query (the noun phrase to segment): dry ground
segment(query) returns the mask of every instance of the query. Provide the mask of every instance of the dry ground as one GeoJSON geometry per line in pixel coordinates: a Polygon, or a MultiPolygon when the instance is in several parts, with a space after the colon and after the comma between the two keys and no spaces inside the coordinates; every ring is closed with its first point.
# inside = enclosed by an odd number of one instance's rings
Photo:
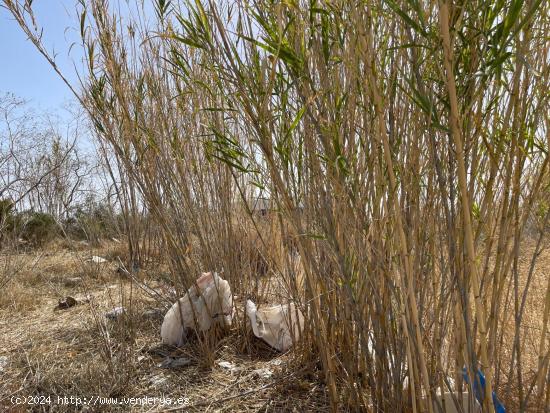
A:
{"type": "MultiPolygon", "coordinates": [[[[328,411],[327,396],[316,366],[273,351],[249,334],[244,341],[241,333],[247,329],[237,326],[214,343],[200,342],[197,338],[177,353],[160,345],[160,327],[165,309],[151,294],[171,295],[162,266],[154,265],[151,270],[140,273],[139,278],[152,289],[148,293],[117,271],[116,256],[123,253],[121,244],[111,242],[96,249],[82,244],[68,246],[59,243],[37,252],[0,257],[1,271],[14,273],[14,278],[0,294],[0,411],[16,412],[33,411],[166,411],[169,406],[151,400],[147,406],[135,404],[114,406],[92,398],[115,398],[125,404],[124,398],[157,397],[184,398],[189,411],[328,411]],[[190,365],[176,369],[161,368],[160,364],[168,354],[182,356],[190,360],[190,365]],[[104,315],[108,310],[122,305],[128,309],[127,314],[114,321],[107,320],[104,315]],[[76,297],[80,304],[70,308],[56,310],[58,300],[67,296],[76,297]],[[39,396],[33,401],[46,403],[41,405],[13,405],[16,397],[39,396]],[[62,399],[71,396],[89,400],[95,406],[62,403],[62,399]],[[209,346],[212,356],[210,360],[199,358],[199,346],[209,346]],[[85,262],[94,254],[110,260],[105,265],[85,262]],[[70,277],[82,277],[82,282],[76,285],[66,284],[70,277]],[[225,368],[217,364],[222,361],[233,363],[234,369],[225,368]],[[262,376],[263,368],[274,373],[270,378],[262,376]]],[[[523,349],[524,362],[530,370],[536,366],[537,337],[542,327],[542,311],[550,261],[550,251],[545,249],[539,258],[523,324],[529,336],[523,349]]],[[[535,242],[526,241],[520,265],[521,274],[527,273],[535,242]]],[[[509,334],[504,339],[510,341],[513,334],[513,317],[508,315],[509,334]]]]}
{"type": "MultiPolygon", "coordinates": [[[[80,246],[78,251],[70,251],[59,245],[42,252],[10,257],[10,266],[19,269],[17,276],[0,295],[0,354],[7,362],[0,374],[0,411],[16,412],[35,411],[166,411],[170,406],[159,401],[150,400],[148,405],[140,405],[134,400],[131,408],[123,398],[164,397],[184,403],[188,411],[324,411],[328,403],[324,390],[310,366],[302,372],[286,368],[291,356],[278,354],[250,335],[244,344],[235,327],[214,344],[199,342],[196,338],[186,347],[178,351],[160,346],[160,327],[165,309],[151,295],[117,272],[114,258],[121,247],[114,242],[96,249],[80,246]],[[160,368],[167,354],[190,359],[190,365],[174,369],[160,368]],[[121,305],[128,309],[127,315],[114,322],[104,316],[108,310],[121,305]],[[67,296],[75,297],[80,304],[67,309],[56,309],[59,299],[67,296]],[[199,359],[198,346],[211,345],[212,360],[199,359]],[[41,405],[13,405],[15,399],[36,396],[34,401],[45,403],[41,405]],[[84,261],[93,255],[109,258],[109,263],[98,265],[84,261]],[[83,282],[75,286],[65,284],[68,278],[81,277],[83,282]],[[114,406],[96,398],[116,398],[122,405],[114,406]],[[94,406],[76,405],[76,397],[85,398],[94,406]],[[235,368],[226,368],[219,365],[223,361],[231,363],[235,368]],[[271,371],[273,375],[267,378],[263,369],[271,371]],[[73,402],[63,399],[74,396],[73,402]]],[[[167,296],[170,292],[157,266],[155,274],[143,273],[140,278],[157,293],[167,296]]]]}

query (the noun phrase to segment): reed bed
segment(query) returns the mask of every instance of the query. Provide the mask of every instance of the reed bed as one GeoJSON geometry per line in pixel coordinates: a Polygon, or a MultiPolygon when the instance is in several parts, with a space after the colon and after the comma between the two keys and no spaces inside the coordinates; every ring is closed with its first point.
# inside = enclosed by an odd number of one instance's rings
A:
{"type": "MultiPolygon", "coordinates": [[[[94,124],[95,131],[123,172],[129,216],[143,204],[160,231],[176,289],[182,293],[201,269],[221,270],[238,296],[268,301],[261,287],[268,280],[278,280],[281,299],[296,301],[307,316],[307,334],[294,352],[297,367],[310,359],[319,359],[332,410],[443,412],[437,391],[474,390],[463,379],[463,368],[472,379],[479,368],[486,376],[483,410],[492,413],[491,391],[496,391],[510,411],[545,411],[550,406],[548,321],[550,310],[550,278],[537,259],[547,242],[550,209],[548,57],[549,3],[538,0],[468,1],[323,1],[317,0],[155,1],[154,11],[138,6],[122,11],[106,0],[80,0],[78,14],[86,67],[79,85],[70,85],[94,124]],[[251,199],[266,197],[272,204],[266,217],[256,214],[251,199]],[[526,241],[531,244],[529,263],[522,261],[526,241]]],[[[3,1],[40,51],[54,63],[43,44],[29,2],[3,1]]],[[[242,311],[237,323],[244,332],[247,322],[242,311]]]]}

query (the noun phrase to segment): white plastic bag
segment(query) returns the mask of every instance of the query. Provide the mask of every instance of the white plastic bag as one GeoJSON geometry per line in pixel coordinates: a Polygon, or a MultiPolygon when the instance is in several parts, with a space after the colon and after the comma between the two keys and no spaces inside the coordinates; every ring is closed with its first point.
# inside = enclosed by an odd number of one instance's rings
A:
{"type": "Polygon", "coordinates": [[[185,341],[185,329],[196,329],[200,331],[207,331],[214,325],[231,325],[233,309],[233,299],[229,283],[214,273],[203,273],[193,286],[188,290],[186,294],[175,303],[166,314],[161,329],[162,343],[180,347],[185,341]]]}
{"type": "MultiPolygon", "coordinates": [[[[443,408],[444,405],[444,411],[447,413],[457,413],[461,412],[468,413],[481,413],[482,410],[480,404],[475,399],[471,404],[469,399],[469,395],[467,391],[464,391],[461,396],[458,392],[451,393],[449,392],[444,392],[442,395],[439,391],[436,395],[438,402],[443,408]],[[458,409],[454,402],[453,397],[454,397],[462,408],[463,409],[458,409]]],[[[435,400],[432,400],[434,412],[438,411],[435,400]]],[[[427,399],[423,398],[424,402],[427,399]]]]}
{"type": "Polygon", "coordinates": [[[298,308],[292,303],[284,305],[277,305],[263,308],[258,310],[254,302],[247,300],[246,307],[246,312],[250,320],[253,332],[255,336],[262,339],[278,351],[285,352],[299,339],[303,331],[304,325],[304,317],[298,308]]]}

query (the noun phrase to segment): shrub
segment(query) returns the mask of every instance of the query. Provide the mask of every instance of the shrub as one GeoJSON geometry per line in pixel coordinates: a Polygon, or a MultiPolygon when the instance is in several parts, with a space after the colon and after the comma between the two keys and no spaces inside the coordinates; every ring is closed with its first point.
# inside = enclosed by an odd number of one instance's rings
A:
{"type": "Polygon", "coordinates": [[[0,222],[3,222],[13,215],[14,208],[14,204],[11,200],[7,199],[3,199],[1,200],[0,201],[0,222]]]}
{"type": "Polygon", "coordinates": [[[20,226],[21,231],[20,236],[23,240],[30,242],[33,246],[41,246],[46,242],[51,240],[59,234],[59,228],[55,219],[51,214],[40,212],[25,212],[17,215],[16,220],[20,226]]]}

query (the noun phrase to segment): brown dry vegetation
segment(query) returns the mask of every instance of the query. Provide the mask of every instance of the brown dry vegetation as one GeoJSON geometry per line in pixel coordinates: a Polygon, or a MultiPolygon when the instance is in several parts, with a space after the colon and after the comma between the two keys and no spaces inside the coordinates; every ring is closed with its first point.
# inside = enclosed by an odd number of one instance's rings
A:
{"type": "MultiPolygon", "coordinates": [[[[22,412],[30,409],[10,403],[11,396],[34,396],[117,397],[167,396],[175,399],[182,397],[189,398],[190,411],[248,412],[254,411],[328,411],[329,407],[326,386],[315,362],[302,362],[298,369],[292,354],[281,355],[251,336],[242,338],[243,330],[235,327],[212,346],[212,361],[205,360],[196,340],[177,350],[160,347],[160,327],[163,311],[161,303],[141,287],[147,286],[166,298],[170,297],[170,288],[163,278],[158,264],[141,272],[138,280],[121,277],[114,262],[99,265],[84,263],[92,254],[114,259],[122,253],[120,244],[105,242],[94,250],[80,244],[78,251],[68,249],[66,242],[47,245],[42,250],[21,254],[16,258],[21,272],[11,281],[0,297],[0,355],[8,357],[8,364],[0,379],[0,405],[3,411],[22,412]],[[164,369],[159,366],[167,353],[192,359],[191,365],[178,369],[164,369]],[[115,321],[109,321],[103,316],[108,310],[123,305],[129,310],[127,316],[115,321]],[[58,300],[69,295],[78,299],[79,305],[68,309],[56,310],[58,300]],[[66,279],[75,276],[83,277],[83,283],[77,286],[66,286],[66,279]],[[239,369],[233,372],[216,364],[219,360],[233,363],[239,369]],[[255,370],[265,368],[274,372],[273,378],[262,378],[255,370]]],[[[522,344],[527,381],[537,369],[537,349],[542,329],[542,316],[550,257],[550,248],[541,252],[532,280],[534,293],[528,298],[523,324],[525,340],[522,344]]],[[[116,407],[104,405],[91,408],[55,405],[34,406],[33,411],[163,411],[161,406],[116,407]]],[[[520,264],[520,284],[525,283],[535,242],[532,238],[522,242],[520,264]]],[[[514,328],[512,312],[503,312],[503,358],[509,357],[514,328]]],[[[510,410],[515,412],[514,400],[501,393],[501,398],[510,410]]],[[[281,297],[272,290],[263,294],[274,303],[281,297]]]]}
{"type": "MultiPolygon", "coordinates": [[[[160,326],[164,312],[159,302],[130,279],[121,277],[112,263],[98,265],[82,264],[90,255],[113,256],[120,250],[119,244],[105,243],[100,248],[71,251],[57,245],[19,257],[19,263],[26,266],[0,296],[0,356],[7,356],[8,364],[0,379],[0,404],[2,411],[16,412],[29,410],[28,406],[14,406],[10,401],[12,396],[49,395],[53,398],[69,396],[82,397],[155,397],[188,398],[193,411],[322,411],[328,409],[324,386],[318,379],[314,363],[304,364],[302,369],[287,369],[293,355],[280,355],[258,340],[247,337],[248,345],[244,345],[240,330],[234,329],[211,347],[213,360],[205,361],[195,339],[179,350],[163,348],[160,344],[160,326]],[[190,366],[174,370],[159,368],[160,364],[168,352],[192,359],[190,366]],[[114,307],[124,305],[128,315],[116,321],[108,321],[103,315],[114,307]],[[76,298],[80,304],[69,309],[57,310],[58,300],[69,295],[76,298]],[[77,286],[66,286],[66,278],[82,276],[85,282],[77,286]],[[263,378],[253,370],[269,368],[275,375],[270,378],[263,378]],[[239,370],[234,371],[218,366],[217,361],[232,362],[239,370]]],[[[88,408],[52,404],[47,406],[34,406],[33,411],[76,411],[163,411],[160,405],[144,407],[115,407],[107,405],[88,408]]],[[[159,269],[156,265],[154,270],[142,272],[139,286],[146,285],[168,298],[170,287],[159,278],[159,269]]]]}
{"type": "MultiPolygon", "coordinates": [[[[472,380],[479,368],[486,375],[483,412],[494,412],[491,393],[495,389],[510,411],[546,411],[550,404],[549,365],[550,280],[546,267],[550,207],[549,58],[548,53],[549,3],[537,0],[418,1],[414,0],[154,1],[154,12],[133,3],[125,13],[107,0],[81,0],[77,7],[77,24],[85,59],[78,85],[69,83],[44,45],[31,1],[2,0],[30,40],[66,82],[87,115],[113,181],[128,248],[123,261],[136,280],[156,279],[177,290],[167,301],[182,295],[203,269],[222,272],[236,295],[237,315],[231,334],[198,334],[192,351],[198,366],[215,368],[218,357],[256,357],[258,353],[242,310],[244,299],[295,301],[307,319],[305,335],[289,355],[284,375],[250,398],[264,393],[287,401],[273,409],[290,409],[292,382],[312,373],[310,388],[299,388],[298,399],[307,404],[314,400],[333,411],[440,412],[433,402],[441,389],[475,391],[461,379],[464,367],[472,380]],[[274,209],[264,217],[251,212],[251,198],[268,197],[274,209]]],[[[103,364],[92,368],[112,373],[104,383],[118,390],[140,370],[123,358],[137,347],[126,344],[126,337],[138,337],[148,331],[130,316],[128,326],[108,332],[96,321],[103,364]]],[[[217,391],[206,387],[201,400],[219,398],[223,408],[246,407],[246,401],[223,397],[241,384],[217,391]]],[[[139,308],[139,289],[119,290],[139,308]]],[[[35,272],[29,277],[44,282],[35,272]]]]}

